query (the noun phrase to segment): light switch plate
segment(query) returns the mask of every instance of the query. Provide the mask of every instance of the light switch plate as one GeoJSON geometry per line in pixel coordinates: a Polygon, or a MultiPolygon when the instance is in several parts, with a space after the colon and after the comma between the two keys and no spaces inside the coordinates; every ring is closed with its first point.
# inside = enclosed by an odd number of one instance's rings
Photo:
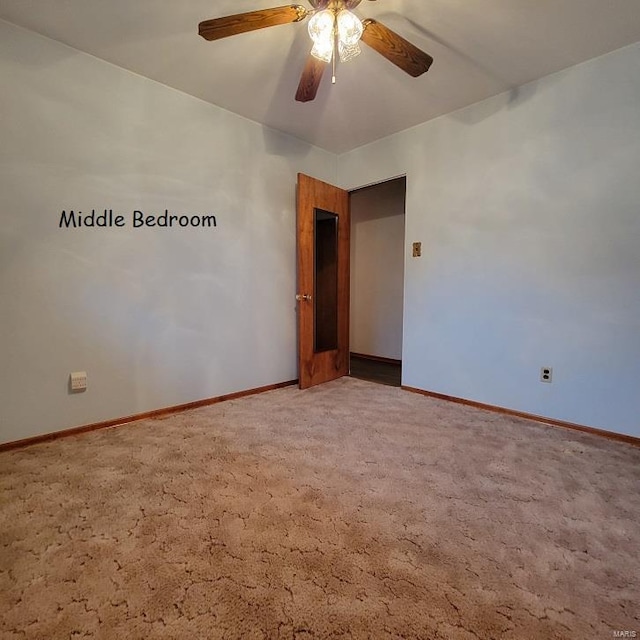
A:
{"type": "Polygon", "coordinates": [[[70,375],[71,389],[74,391],[86,390],[87,386],[87,372],[72,372],[70,375]]]}

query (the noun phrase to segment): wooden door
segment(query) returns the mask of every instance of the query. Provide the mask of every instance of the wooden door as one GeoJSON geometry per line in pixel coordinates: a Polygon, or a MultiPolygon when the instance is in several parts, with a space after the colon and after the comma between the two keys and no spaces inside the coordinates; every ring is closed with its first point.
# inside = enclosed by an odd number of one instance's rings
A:
{"type": "Polygon", "coordinates": [[[299,386],[303,389],[349,374],[349,266],[350,238],[349,193],[343,190],[305,175],[298,173],[297,196],[297,269],[298,291],[297,295],[299,386]]]}

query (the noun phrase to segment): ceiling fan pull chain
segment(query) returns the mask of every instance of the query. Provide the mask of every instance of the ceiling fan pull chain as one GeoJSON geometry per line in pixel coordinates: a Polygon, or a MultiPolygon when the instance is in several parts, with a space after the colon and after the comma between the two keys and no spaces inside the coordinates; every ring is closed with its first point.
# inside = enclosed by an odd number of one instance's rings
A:
{"type": "Polygon", "coordinates": [[[332,84],[336,84],[336,57],[338,53],[337,39],[338,39],[337,32],[334,37],[334,52],[332,58],[332,84]]]}

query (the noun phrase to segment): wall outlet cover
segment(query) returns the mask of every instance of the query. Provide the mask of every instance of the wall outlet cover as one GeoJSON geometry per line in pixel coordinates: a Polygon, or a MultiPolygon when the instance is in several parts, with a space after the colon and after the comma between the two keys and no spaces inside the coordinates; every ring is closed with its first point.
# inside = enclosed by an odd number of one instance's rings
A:
{"type": "Polygon", "coordinates": [[[553,369],[550,367],[542,367],[540,371],[540,381],[546,383],[551,383],[552,381],[553,373],[553,369]]]}

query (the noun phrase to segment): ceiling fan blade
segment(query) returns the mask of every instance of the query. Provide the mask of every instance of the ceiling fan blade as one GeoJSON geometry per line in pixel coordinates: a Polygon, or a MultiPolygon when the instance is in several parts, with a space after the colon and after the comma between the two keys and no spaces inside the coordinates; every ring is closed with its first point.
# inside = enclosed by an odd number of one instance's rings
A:
{"type": "Polygon", "coordinates": [[[219,39],[238,34],[273,26],[300,21],[308,15],[309,11],[300,5],[288,5],[269,9],[260,10],[203,21],[199,25],[199,35],[210,41],[219,39]]]}
{"type": "Polygon", "coordinates": [[[433,58],[382,24],[372,19],[368,19],[363,22],[364,31],[361,40],[388,60],[413,77],[417,77],[426,72],[433,62],[433,58]]]}
{"type": "Polygon", "coordinates": [[[315,98],[326,67],[326,63],[316,58],[310,54],[307,59],[295,97],[296,101],[301,102],[306,102],[314,100],[315,98]]]}

